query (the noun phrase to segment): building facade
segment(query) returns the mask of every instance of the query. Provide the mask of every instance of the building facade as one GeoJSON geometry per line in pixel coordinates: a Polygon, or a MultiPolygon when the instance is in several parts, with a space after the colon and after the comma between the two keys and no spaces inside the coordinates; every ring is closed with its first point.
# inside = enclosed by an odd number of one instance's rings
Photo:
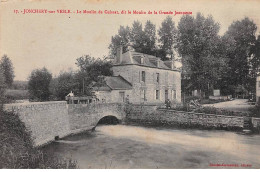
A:
{"type": "MultiPolygon", "coordinates": [[[[180,71],[175,68],[173,61],[163,61],[158,58],[157,57],[133,51],[129,51],[123,54],[121,46],[117,51],[117,55],[114,60],[112,69],[114,76],[121,77],[125,80],[131,85],[131,89],[127,89],[121,88],[120,92],[114,94],[116,94],[127,97],[127,100],[132,103],[140,103],[155,104],[164,103],[168,99],[172,102],[181,103],[181,75],[180,71]]],[[[108,92],[102,94],[98,93],[100,96],[103,95],[109,96],[108,92]]],[[[115,99],[111,102],[115,102],[119,99],[115,99]]],[[[111,95],[113,94],[111,90],[111,95]]]]}
{"type": "Polygon", "coordinates": [[[260,73],[257,77],[256,82],[256,102],[259,103],[260,103],[260,73]]]}

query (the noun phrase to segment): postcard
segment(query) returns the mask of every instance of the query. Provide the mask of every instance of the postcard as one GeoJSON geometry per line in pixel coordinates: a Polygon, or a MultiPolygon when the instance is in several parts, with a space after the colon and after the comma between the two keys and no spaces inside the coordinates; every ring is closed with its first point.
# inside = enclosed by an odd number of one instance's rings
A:
{"type": "Polygon", "coordinates": [[[260,11],[260,0],[231,0],[227,1],[205,0],[130,0],[1,0],[0,5],[0,130],[0,168],[5,169],[214,169],[260,169],[260,11]]]}

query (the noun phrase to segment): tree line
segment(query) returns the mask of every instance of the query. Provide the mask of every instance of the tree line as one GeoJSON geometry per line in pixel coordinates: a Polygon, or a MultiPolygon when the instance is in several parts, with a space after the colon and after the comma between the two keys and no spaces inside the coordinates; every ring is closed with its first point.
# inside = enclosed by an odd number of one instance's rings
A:
{"type": "MultiPolygon", "coordinates": [[[[234,96],[238,93],[255,93],[256,77],[260,70],[260,35],[256,36],[257,26],[253,21],[246,17],[244,19],[233,22],[223,36],[219,36],[220,24],[214,20],[212,16],[205,16],[199,13],[195,17],[190,15],[183,15],[180,20],[177,26],[170,16],[163,20],[159,29],[157,31],[155,24],[148,20],[143,28],[139,21],[134,21],[131,27],[127,26],[120,26],[116,35],[112,36],[110,46],[109,44],[110,56],[115,56],[117,47],[123,45],[123,52],[127,51],[132,47],[138,52],[157,56],[164,60],[180,60],[176,57],[181,56],[182,67],[181,69],[182,75],[182,92],[188,93],[195,89],[200,90],[204,93],[206,97],[212,94],[212,89],[220,89],[222,95],[228,95],[232,94],[234,96]]],[[[29,77],[28,88],[30,95],[30,99],[34,101],[61,100],[71,91],[78,95],[90,95],[90,88],[94,85],[103,84],[104,80],[104,76],[109,76],[113,75],[111,68],[113,64],[106,58],[95,58],[88,55],[77,58],[76,63],[78,70],[61,72],[58,77],[53,77],[51,73],[45,68],[33,70],[29,77]]],[[[0,87],[1,95],[5,88],[10,87],[13,83],[14,74],[12,63],[5,54],[0,61],[0,87]]]]}
{"type": "Polygon", "coordinates": [[[29,77],[28,87],[31,101],[37,101],[60,100],[64,100],[66,95],[70,92],[73,91],[74,94],[78,96],[91,95],[91,86],[104,83],[104,76],[111,76],[112,72],[111,68],[112,66],[111,62],[104,59],[99,58],[97,59],[88,55],[85,55],[76,59],[76,64],[78,67],[78,71],[65,71],[61,72],[58,76],[54,78],[50,72],[45,68],[33,70],[29,77]]]}
{"type": "Polygon", "coordinates": [[[213,89],[220,89],[222,94],[235,96],[238,92],[248,93],[250,92],[255,93],[255,80],[256,76],[259,71],[260,61],[260,35],[256,36],[257,27],[255,23],[247,17],[241,20],[235,21],[231,24],[223,36],[219,36],[220,24],[214,20],[211,15],[205,17],[202,13],[197,13],[196,17],[189,15],[183,15],[180,20],[177,26],[170,16],[163,20],[157,32],[155,24],[148,20],[143,28],[139,21],[134,21],[131,27],[127,26],[120,26],[116,35],[112,36],[109,48],[111,57],[116,55],[116,49],[119,45],[123,45],[123,52],[130,51],[129,44],[138,52],[157,56],[164,60],[172,59],[176,61],[178,56],[181,57],[182,67],[182,89],[185,93],[196,89],[202,91],[206,97],[213,93],[213,89]]]}

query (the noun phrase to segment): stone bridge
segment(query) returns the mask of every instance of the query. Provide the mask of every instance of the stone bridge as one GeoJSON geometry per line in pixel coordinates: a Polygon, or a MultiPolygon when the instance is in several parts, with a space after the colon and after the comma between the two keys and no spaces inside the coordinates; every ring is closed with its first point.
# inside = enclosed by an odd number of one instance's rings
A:
{"type": "Polygon", "coordinates": [[[68,111],[70,123],[70,129],[74,131],[75,132],[79,132],[83,130],[90,129],[94,128],[102,118],[112,116],[116,118],[120,121],[123,121],[125,118],[124,105],[122,104],[110,103],[106,104],[100,103],[101,104],[98,103],[94,104],[68,104],[68,111]]]}
{"type": "Polygon", "coordinates": [[[4,105],[4,109],[8,111],[12,111],[18,114],[21,120],[25,125],[27,129],[31,132],[32,137],[35,146],[39,146],[47,143],[53,140],[58,137],[61,138],[71,134],[78,133],[82,131],[91,129],[95,127],[102,118],[109,116],[113,117],[121,121],[125,120],[124,104],[109,103],[107,104],[96,103],[90,104],[68,104],[64,101],[55,101],[53,102],[40,102],[24,103],[8,104],[4,105]]]}

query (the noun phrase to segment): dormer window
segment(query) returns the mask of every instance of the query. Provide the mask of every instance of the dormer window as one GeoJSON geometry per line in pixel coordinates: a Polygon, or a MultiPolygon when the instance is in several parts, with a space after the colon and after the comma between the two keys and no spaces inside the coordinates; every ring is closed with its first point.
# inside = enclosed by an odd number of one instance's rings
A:
{"type": "Polygon", "coordinates": [[[145,58],[141,57],[141,64],[144,64],[144,59],[145,58]]]}
{"type": "Polygon", "coordinates": [[[161,66],[160,65],[160,61],[158,59],[157,61],[157,67],[161,66]]]}

